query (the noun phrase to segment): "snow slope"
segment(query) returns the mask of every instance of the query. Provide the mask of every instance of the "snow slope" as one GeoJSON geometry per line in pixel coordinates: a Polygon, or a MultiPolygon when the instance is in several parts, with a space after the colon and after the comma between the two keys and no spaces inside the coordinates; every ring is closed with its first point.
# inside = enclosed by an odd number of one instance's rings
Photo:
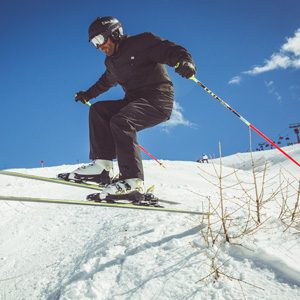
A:
{"type": "MultiPolygon", "coordinates": [[[[255,204],[247,200],[255,195],[250,153],[237,154],[223,158],[221,169],[219,159],[206,164],[200,164],[193,162],[165,161],[166,169],[161,168],[151,161],[144,161],[146,180],[146,185],[155,184],[156,194],[162,198],[181,202],[176,207],[194,210],[208,211],[209,203],[217,209],[211,219],[212,236],[216,239],[214,246],[208,235],[208,220],[198,216],[130,210],[115,208],[83,207],[65,205],[0,201],[0,299],[136,299],[300,299],[300,240],[299,211],[293,224],[288,229],[290,213],[297,199],[297,191],[300,178],[300,169],[287,160],[276,150],[253,153],[256,166],[258,193],[263,195],[263,207],[261,213],[262,224],[259,228],[225,243],[220,220],[220,193],[218,174],[222,172],[222,194],[226,211],[230,216],[227,221],[230,237],[240,235],[244,226],[255,223],[255,204]],[[219,277],[216,281],[212,266],[213,262],[219,269],[219,277]],[[290,209],[282,210],[282,203],[286,203],[290,209]],[[268,163],[265,177],[263,172],[266,160],[268,163]],[[286,225],[279,218],[280,213],[286,225]]],[[[84,189],[0,175],[0,195],[26,196],[73,199],[83,199],[90,192],[84,189]]],[[[54,177],[59,172],[72,171],[76,166],[70,165],[39,169],[17,169],[18,172],[54,177]]],[[[300,162],[300,144],[284,148],[292,156],[300,162]]]]}

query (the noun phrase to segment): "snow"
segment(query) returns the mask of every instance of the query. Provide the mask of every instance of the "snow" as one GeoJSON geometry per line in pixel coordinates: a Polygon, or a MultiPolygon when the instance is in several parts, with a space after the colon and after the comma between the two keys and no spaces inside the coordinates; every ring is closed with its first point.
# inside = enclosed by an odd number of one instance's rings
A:
{"type": "MultiPolygon", "coordinates": [[[[81,299],[276,299],[300,299],[300,213],[297,207],[294,222],[290,221],[299,195],[300,169],[276,150],[253,152],[257,187],[255,191],[250,153],[240,153],[226,157],[205,163],[174,161],[164,161],[166,168],[162,168],[152,161],[144,161],[147,186],[155,184],[155,192],[160,198],[181,203],[173,207],[207,212],[209,208],[215,213],[209,218],[193,215],[111,208],[35,203],[0,201],[0,299],[81,299]],[[221,222],[220,183],[222,187],[223,204],[230,243],[226,242],[221,222]],[[261,197],[261,222],[258,227],[255,202],[256,194],[261,197]]],[[[82,200],[94,191],[51,183],[0,175],[0,195],[82,200]]],[[[58,173],[74,170],[75,164],[55,167],[13,170],[18,172],[53,177],[58,173]]],[[[284,148],[295,160],[300,161],[300,144],[284,148]]]]}

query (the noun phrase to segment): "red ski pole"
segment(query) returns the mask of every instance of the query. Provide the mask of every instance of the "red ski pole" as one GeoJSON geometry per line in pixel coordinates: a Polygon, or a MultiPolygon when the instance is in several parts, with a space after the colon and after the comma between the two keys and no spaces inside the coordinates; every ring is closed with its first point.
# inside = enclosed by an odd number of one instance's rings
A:
{"type": "Polygon", "coordinates": [[[228,104],[218,96],[215,94],[194,76],[193,76],[188,79],[192,80],[202,87],[205,91],[217,100],[224,106],[233,113],[250,128],[262,137],[278,150],[298,166],[300,167],[300,163],[298,162],[275,143],[260,131],[257,128],[244,118],[228,104]]]}
{"type": "Polygon", "coordinates": [[[144,148],[143,146],[139,145],[138,145],[141,150],[151,158],[156,161],[159,165],[165,168],[166,168],[164,164],[161,162],[155,157],[144,148]]]}

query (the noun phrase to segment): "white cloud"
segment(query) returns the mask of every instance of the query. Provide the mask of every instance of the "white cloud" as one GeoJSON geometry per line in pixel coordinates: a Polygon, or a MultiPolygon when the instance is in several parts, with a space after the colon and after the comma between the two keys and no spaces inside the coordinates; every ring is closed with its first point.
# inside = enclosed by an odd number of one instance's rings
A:
{"type": "MultiPolygon", "coordinates": [[[[278,69],[284,69],[291,68],[300,69],[300,27],[295,32],[294,36],[287,38],[285,43],[281,46],[279,50],[271,55],[270,58],[265,60],[264,64],[260,65],[261,66],[256,66],[249,70],[242,72],[242,74],[251,75],[253,76],[278,69]]],[[[238,84],[242,81],[242,77],[243,76],[239,75],[234,77],[227,83],[232,84],[238,84]]]]}
{"type": "Polygon", "coordinates": [[[298,69],[299,67],[300,69],[300,58],[296,60],[292,60],[294,61],[292,62],[294,67],[298,69]]]}
{"type": "Polygon", "coordinates": [[[267,87],[270,87],[274,85],[274,82],[272,81],[267,81],[269,82],[266,81],[265,83],[267,87]]]}
{"type": "Polygon", "coordinates": [[[164,131],[170,131],[168,130],[176,126],[181,125],[185,126],[192,127],[193,125],[190,121],[186,120],[183,115],[183,109],[178,102],[174,101],[174,104],[172,114],[169,120],[162,124],[161,126],[162,126],[164,131]]]}
{"type": "Polygon", "coordinates": [[[239,84],[240,83],[242,78],[240,77],[242,76],[235,76],[227,83],[232,84],[239,84]]]}
{"type": "Polygon", "coordinates": [[[300,56],[300,28],[295,32],[295,36],[291,38],[288,38],[286,43],[281,47],[282,51],[289,52],[293,53],[295,56],[300,56]]]}
{"type": "Polygon", "coordinates": [[[286,69],[292,65],[292,63],[291,59],[287,56],[286,56],[279,54],[273,54],[269,60],[266,60],[265,64],[262,66],[257,66],[255,67],[251,70],[243,72],[245,74],[251,75],[255,75],[266,72],[274,70],[280,68],[286,69]]]}
{"type": "Polygon", "coordinates": [[[291,99],[298,101],[300,101],[300,95],[299,97],[300,91],[300,86],[298,85],[292,85],[289,87],[290,95],[291,99]]]}
{"type": "Polygon", "coordinates": [[[282,99],[281,95],[277,92],[275,86],[274,81],[265,81],[265,84],[268,90],[269,94],[274,95],[278,103],[282,103],[282,99]]]}
{"type": "Polygon", "coordinates": [[[243,72],[245,74],[251,75],[255,75],[277,69],[286,69],[290,67],[298,69],[300,66],[300,27],[295,33],[293,37],[287,38],[287,42],[283,44],[278,52],[272,54],[270,58],[266,60],[262,66],[256,66],[250,70],[243,72]]]}

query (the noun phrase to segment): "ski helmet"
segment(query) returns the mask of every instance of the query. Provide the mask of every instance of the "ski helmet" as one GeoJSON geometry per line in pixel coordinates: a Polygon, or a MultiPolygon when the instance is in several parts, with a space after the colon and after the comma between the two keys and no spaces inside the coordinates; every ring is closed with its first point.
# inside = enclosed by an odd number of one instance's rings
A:
{"type": "Polygon", "coordinates": [[[109,36],[110,37],[115,41],[118,41],[123,35],[123,30],[122,25],[116,18],[109,16],[107,17],[97,17],[97,19],[90,24],[88,31],[89,37],[89,41],[91,41],[94,37],[99,36],[101,41],[102,40],[103,40],[102,44],[106,42],[109,36]]]}

